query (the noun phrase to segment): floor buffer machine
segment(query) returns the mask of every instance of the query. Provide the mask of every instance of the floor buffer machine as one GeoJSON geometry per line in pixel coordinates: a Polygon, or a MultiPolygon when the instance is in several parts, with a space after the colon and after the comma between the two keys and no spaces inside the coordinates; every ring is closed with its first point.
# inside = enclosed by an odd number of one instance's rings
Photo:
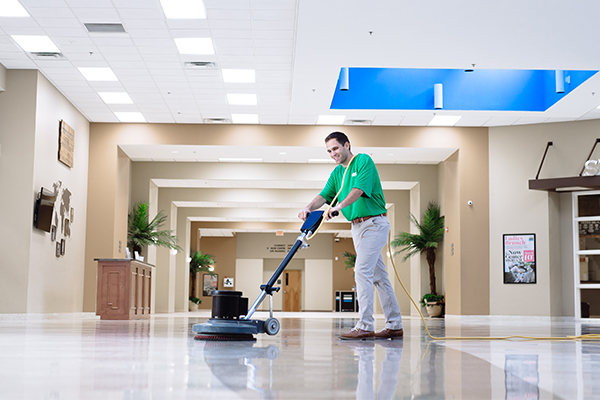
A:
{"type": "MultiPolygon", "coordinates": [[[[280,326],[279,321],[273,317],[273,294],[281,289],[273,286],[277,281],[291,260],[300,248],[308,248],[307,241],[316,233],[322,222],[324,212],[320,210],[310,213],[301,228],[301,234],[270,279],[268,283],[260,286],[261,292],[248,311],[248,298],[242,297],[242,292],[236,291],[226,291],[222,290],[213,292],[212,314],[210,319],[205,323],[193,325],[192,330],[195,334],[195,340],[216,341],[252,341],[256,340],[253,335],[263,333],[270,335],[275,335],[279,332],[280,326]],[[251,318],[266,296],[269,296],[269,318],[264,321],[251,318]]],[[[337,215],[337,212],[331,214],[337,215]]]]}

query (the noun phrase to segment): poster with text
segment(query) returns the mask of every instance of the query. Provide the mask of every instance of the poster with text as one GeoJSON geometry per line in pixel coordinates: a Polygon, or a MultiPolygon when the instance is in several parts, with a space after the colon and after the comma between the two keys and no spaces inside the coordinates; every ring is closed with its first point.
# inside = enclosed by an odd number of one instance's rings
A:
{"type": "Polygon", "coordinates": [[[503,234],[503,241],[504,267],[504,284],[535,284],[537,279],[536,268],[535,234],[503,234]]]}

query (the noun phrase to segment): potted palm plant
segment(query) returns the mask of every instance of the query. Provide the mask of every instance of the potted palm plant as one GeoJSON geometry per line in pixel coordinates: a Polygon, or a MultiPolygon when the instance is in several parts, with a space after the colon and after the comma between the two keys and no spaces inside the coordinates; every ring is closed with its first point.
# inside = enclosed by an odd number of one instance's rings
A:
{"type": "Polygon", "coordinates": [[[140,255],[145,246],[153,245],[167,248],[175,250],[181,250],[181,247],[177,244],[178,240],[171,230],[160,230],[161,226],[165,223],[167,217],[162,210],[149,222],[149,204],[146,202],[139,202],[134,205],[133,210],[128,217],[128,229],[127,244],[130,250],[135,254],[136,250],[140,255]]]}
{"type": "Polygon", "coordinates": [[[203,254],[199,251],[195,252],[191,255],[189,267],[190,269],[190,279],[191,283],[190,296],[190,311],[193,311],[193,308],[197,309],[198,305],[201,301],[197,296],[196,282],[198,273],[203,272],[210,274],[211,276],[214,275],[214,256],[209,254],[203,254]],[[200,300],[197,303],[194,299],[200,300]]]}
{"type": "Polygon", "coordinates": [[[410,213],[411,221],[419,230],[419,234],[413,234],[406,232],[399,232],[392,242],[392,246],[401,248],[394,255],[405,252],[404,261],[416,254],[420,254],[425,253],[429,272],[429,281],[430,293],[424,295],[420,302],[425,305],[430,316],[441,316],[444,297],[437,293],[435,272],[436,250],[443,238],[444,230],[444,216],[440,216],[440,206],[434,201],[430,201],[423,215],[423,222],[420,224],[414,215],[410,213]]]}

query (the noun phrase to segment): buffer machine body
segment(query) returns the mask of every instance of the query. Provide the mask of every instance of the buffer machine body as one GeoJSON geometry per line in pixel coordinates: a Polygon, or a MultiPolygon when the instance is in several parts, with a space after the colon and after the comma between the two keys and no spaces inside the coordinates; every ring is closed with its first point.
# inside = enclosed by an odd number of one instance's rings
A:
{"type": "Polygon", "coordinates": [[[195,334],[195,339],[200,340],[255,340],[253,335],[263,333],[270,335],[275,335],[279,332],[280,326],[279,321],[273,317],[273,294],[281,289],[273,286],[277,281],[291,260],[300,248],[308,248],[307,240],[317,230],[323,220],[323,211],[318,210],[310,213],[301,228],[301,234],[270,279],[268,283],[260,286],[261,292],[248,311],[248,298],[242,297],[242,292],[236,291],[217,291],[213,292],[212,316],[207,322],[193,325],[192,330],[195,334]],[[269,296],[269,306],[270,317],[265,321],[251,318],[266,296],[269,296]]]}

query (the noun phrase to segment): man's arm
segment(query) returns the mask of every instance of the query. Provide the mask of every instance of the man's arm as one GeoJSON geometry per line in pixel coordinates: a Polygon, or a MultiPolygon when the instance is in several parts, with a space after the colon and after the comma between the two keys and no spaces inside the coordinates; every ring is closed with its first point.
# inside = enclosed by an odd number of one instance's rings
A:
{"type": "Polygon", "coordinates": [[[326,201],[322,196],[318,195],[304,208],[304,209],[299,212],[298,217],[304,221],[305,221],[309,213],[323,206],[326,202],[326,201]]]}
{"type": "Polygon", "coordinates": [[[360,198],[364,192],[360,189],[356,188],[353,188],[343,201],[339,203],[334,207],[329,210],[329,215],[326,216],[327,221],[328,220],[334,217],[331,215],[336,211],[339,213],[343,208],[347,206],[352,204],[360,198]]]}

